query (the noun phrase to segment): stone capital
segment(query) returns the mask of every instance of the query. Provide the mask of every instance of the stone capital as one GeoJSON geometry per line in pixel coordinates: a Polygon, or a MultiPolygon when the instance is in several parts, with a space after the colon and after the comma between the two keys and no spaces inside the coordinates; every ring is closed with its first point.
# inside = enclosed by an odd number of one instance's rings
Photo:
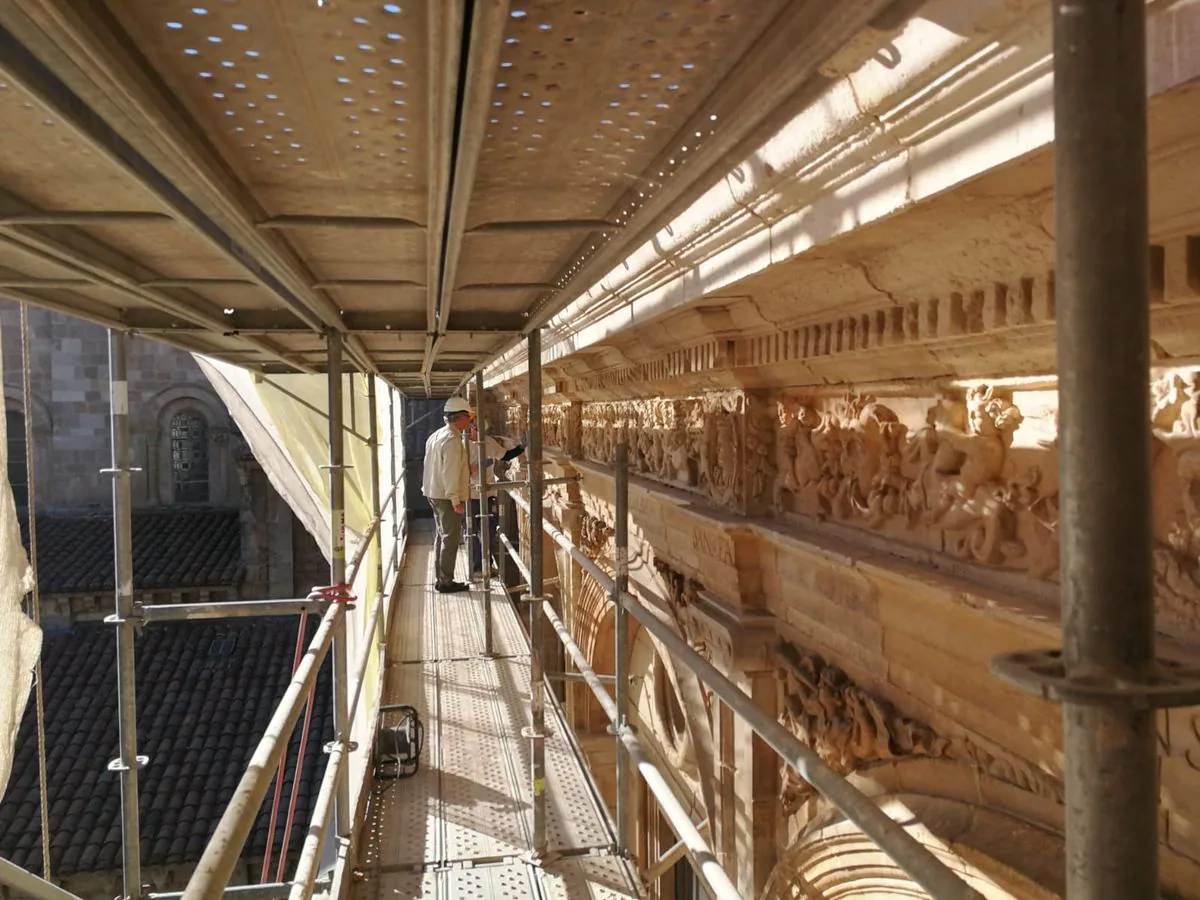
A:
{"type": "Polygon", "coordinates": [[[689,637],[693,643],[703,643],[709,650],[713,664],[725,673],[752,673],[773,671],[776,666],[774,651],[777,635],[774,615],[756,610],[748,610],[728,604],[710,591],[699,590],[696,602],[685,606],[682,612],[689,637]]]}

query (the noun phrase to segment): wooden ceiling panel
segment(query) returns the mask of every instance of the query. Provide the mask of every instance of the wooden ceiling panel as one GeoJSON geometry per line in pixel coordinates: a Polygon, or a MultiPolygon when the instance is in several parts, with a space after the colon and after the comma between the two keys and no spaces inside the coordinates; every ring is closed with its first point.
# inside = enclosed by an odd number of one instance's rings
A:
{"type": "MultiPolygon", "coordinates": [[[[670,177],[670,169],[661,173],[645,171],[784,6],[783,0],[724,0],[720,3],[671,0],[649,3],[613,3],[606,0],[513,2],[492,96],[491,106],[468,223],[531,219],[595,218],[605,215],[633,183],[670,177]]],[[[688,151],[681,144],[679,164],[688,151]]]]}
{"type": "Polygon", "coordinates": [[[462,259],[457,272],[457,287],[472,284],[504,282],[547,282],[555,277],[577,246],[581,237],[578,233],[561,232],[533,235],[509,234],[469,234],[464,237],[462,259]]]}
{"type": "Polygon", "coordinates": [[[161,211],[161,207],[148,192],[75,133],[72,128],[38,102],[20,87],[9,82],[0,73],[0,185],[27,202],[43,209],[161,211]]]}
{"type": "Polygon", "coordinates": [[[115,0],[110,4],[149,59],[270,215],[351,213],[361,216],[397,216],[423,221],[426,190],[425,99],[425,3],[394,4],[355,0],[331,2],[232,2],[213,0],[115,0]]]}
{"type": "Polygon", "coordinates": [[[404,280],[423,283],[425,275],[425,236],[423,231],[395,231],[342,227],[294,230],[288,233],[289,240],[301,254],[318,280],[369,279],[404,280]]]}

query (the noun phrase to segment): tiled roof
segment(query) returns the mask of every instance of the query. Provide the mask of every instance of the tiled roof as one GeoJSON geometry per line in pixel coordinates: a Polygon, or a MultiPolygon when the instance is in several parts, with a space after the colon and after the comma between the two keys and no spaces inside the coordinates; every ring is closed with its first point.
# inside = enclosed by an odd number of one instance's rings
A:
{"type": "MultiPolygon", "coordinates": [[[[228,586],[234,584],[241,559],[239,513],[235,510],[196,509],[140,511],[132,514],[134,587],[138,590],[228,586]]],[[[97,593],[114,589],[112,519],[110,515],[74,516],[37,514],[39,588],[43,594],[97,593]]],[[[28,548],[27,525],[22,520],[22,536],[28,548]]]]}
{"type": "MultiPolygon", "coordinates": [[[[296,632],[296,619],[245,619],[151,625],[137,641],[138,752],[150,758],[140,777],[141,850],[146,867],[198,861],[291,676],[296,632]]],[[[105,768],[118,754],[116,699],[115,637],[111,627],[86,624],[69,633],[47,634],[43,650],[52,864],[54,874],[118,870],[121,866],[120,791],[118,775],[105,768]]],[[[35,709],[31,699],[21,725],[13,770],[5,797],[0,802],[0,855],[34,872],[41,872],[40,820],[35,709]]],[[[329,667],[326,663],[319,679],[289,855],[301,847],[326,760],[321,746],[332,737],[329,667]]],[[[261,856],[265,848],[272,789],[247,843],[246,856],[261,856]]],[[[277,835],[282,836],[301,724],[292,739],[277,835]]],[[[309,617],[309,638],[316,629],[316,617],[309,617]]]]}

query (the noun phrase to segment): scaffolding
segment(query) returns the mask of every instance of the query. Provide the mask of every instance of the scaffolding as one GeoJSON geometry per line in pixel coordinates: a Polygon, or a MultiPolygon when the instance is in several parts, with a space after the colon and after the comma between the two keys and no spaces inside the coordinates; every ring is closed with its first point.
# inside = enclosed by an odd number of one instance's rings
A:
{"type": "MultiPolygon", "coordinates": [[[[330,584],[296,600],[177,606],[133,605],[126,335],[113,329],[109,344],[116,591],[112,624],[117,644],[120,754],[109,766],[121,779],[124,895],[127,900],[267,896],[306,900],[313,895],[326,845],[336,844],[336,861],[328,882],[337,894],[354,851],[350,770],[354,725],[378,714],[380,694],[363,710],[371,661],[382,664],[390,630],[390,596],[403,560],[404,534],[392,428],[390,489],[381,496],[376,391],[370,386],[371,523],[351,561],[346,559],[342,333],[327,333],[330,584]],[[137,750],[134,630],[159,621],[284,613],[321,615],[319,624],[188,886],[176,895],[146,892],[139,859],[138,770],[148,762],[137,750]],[[263,885],[228,886],[246,839],[327,656],[333,657],[335,731],[316,804],[293,878],[263,885]],[[352,664],[347,624],[353,583],[374,547],[376,595],[352,664]],[[392,507],[391,560],[383,563],[383,520],[392,507]]],[[[1057,290],[1062,426],[1064,649],[1011,655],[996,660],[1000,674],[1066,705],[1068,885],[1070,897],[1148,897],[1158,895],[1154,709],[1200,703],[1197,677],[1156,660],[1150,541],[1149,449],[1145,439],[1148,332],[1144,5],[1107,1],[1054,4],[1058,230],[1057,290]]],[[[494,657],[488,500],[501,494],[528,518],[532,539],[524,557],[509,534],[498,534],[499,561],[521,572],[530,646],[529,740],[533,865],[548,863],[545,726],[548,687],[567,675],[548,668],[547,623],[609,719],[617,746],[615,852],[630,856],[633,774],[638,773],[680,838],[680,849],[716,898],[742,896],[629,723],[629,620],[630,616],[747,723],[775,752],[936,899],[977,898],[981,895],[702,657],[629,591],[628,450],[621,444],[613,464],[616,483],[616,576],[609,576],[545,517],[543,491],[557,480],[545,478],[541,426],[541,330],[527,328],[529,365],[528,480],[489,484],[482,413],[476,443],[483,565],[485,657],[494,657]],[[616,617],[614,692],[592,669],[547,593],[541,535],[546,534],[606,591],[616,617]]],[[[70,893],[9,863],[0,863],[0,881],[35,898],[71,899],[70,893]]],[[[473,374],[479,410],[484,405],[483,375],[473,374]]],[[[427,357],[437,356],[440,337],[431,337],[427,357]]],[[[660,873],[666,859],[646,867],[660,873]]],[[[350,365],[362,362],[352,346],[350,365]]]]}

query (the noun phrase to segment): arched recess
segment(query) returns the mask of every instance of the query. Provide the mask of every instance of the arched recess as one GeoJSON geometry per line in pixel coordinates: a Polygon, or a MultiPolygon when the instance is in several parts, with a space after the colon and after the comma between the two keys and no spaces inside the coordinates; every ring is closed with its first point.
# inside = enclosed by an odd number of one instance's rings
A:
{"type": "MultiPolygon", "coordinates": [[[[20,433],[8,433],[8,443],[24,444],[24,418],[31,414],[33,428],[33,446],[26,457],[26,483],[30,477],[36,479],[36,500],[39,507],[58,505],[60,499],[54,493],[54,480],[48,477],[52,469],[52,442],[53,424],[49,406],[34,392],[31,413],[25,410],[22,385],[4,384],[5,410],[14,425],[20,428],[20,433]]],[[[22,498],[17,497],[17,513],[24,514],[26,505],[22,498]]]]}
{"type": "Polygon", "coordinates": [[[170,505],[175,502],[174,475],[172,461],[172,421],[182,414],[195,413],[203,419],[207,454],[208,476],[208,503],[216,505],[233,505],[236,501],[228,441],[232,424],[227,410],[214,394],[197,385],[186,385],[166,389],[151,397],[134,416],[131,423],[135,444],[144,444],[146,500],[150,505],[170,505]]]}
{"type": "MultiPolygon", "coordinates": [[[[1058,803],[992,777],[965,763],[927,758],[915,758],[876,765],[847,777],[925,846],[990,900],[1051,900],[1064,896],[1063,873],[1062,807],[1058,803]]],[[[867,898],[920,898],[928,895],[864,834],[821,797],[813,793],[790,818],[778,861],[762,895],[763,900],[809,900],[858,900],[867,898]]]]}

